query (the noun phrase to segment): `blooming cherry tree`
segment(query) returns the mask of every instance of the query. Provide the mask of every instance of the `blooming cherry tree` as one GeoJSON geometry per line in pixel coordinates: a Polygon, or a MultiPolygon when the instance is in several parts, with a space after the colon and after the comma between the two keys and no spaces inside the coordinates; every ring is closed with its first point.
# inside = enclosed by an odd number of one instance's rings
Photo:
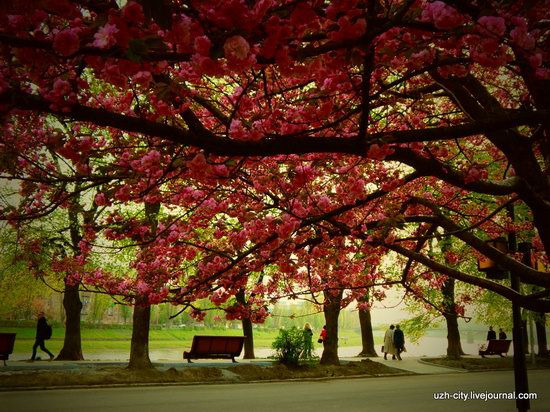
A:
{"type": "MultiPolygon", "coordinates": [[[[493,291],[525,307],[546,313],[550,307],[544,291],[526,295],[433,258],[422,245],[426,227],[438,226],[474,251],[471,257],[483,254],[518,275],[522,281],[545,290],[550,286],[547,274],[521,262],[521,256],[502,254],[483,241],[507,233],[532,242],[535,254],[545,262],[550,249],[549,108],[548,27],[544,22],[549,8],[546,2],[450,1],[283,1],[166,1],[160,6],[150,2],[27,1],[0,5],[0,102],[3,138],[0,147],[2,177],[20,182],[20,199],[5,201],[0,216],[13,222],[44,215],[65,204],[64,178],[49,171],[46,150],[65,161],[96,205],[113,212],[83,243],[83,260],[102,243],[148,243],[131,268],[151,275],[140,282],[105,273],[85,274],[86,282],[111,292],[143,297],[151,304],[168,299],[182,303],[209,296],[219,306],[244,287],[267,288],[266,297],[281,284],[248,285],[248,273],[259,273],[270,264],[302,286],[302,269],[312,248],[345,265],[345,274],[334,265],[324,268],[336,277],[308,279],[308,286],[318,291],[359,289],[386,276],[377,267],[377,257],[392,250],[438,273],[493,291]],[[141,220],[119,212],[127,206],[159,204],[159,223],[154,231],[141,220]],[[512,204],[527,210],[524,221],[512,221],[503,211],[512,204]],[[54,131],[53,124],[70,124],[71,133],[54,131]],[[366,272],[375,278],[362,285],[366,272]],[[347,262],[352,255],[363,262],[347,262]]],[[[252,310],[262,319],[264,306],[259,297],[252,310]]]]}

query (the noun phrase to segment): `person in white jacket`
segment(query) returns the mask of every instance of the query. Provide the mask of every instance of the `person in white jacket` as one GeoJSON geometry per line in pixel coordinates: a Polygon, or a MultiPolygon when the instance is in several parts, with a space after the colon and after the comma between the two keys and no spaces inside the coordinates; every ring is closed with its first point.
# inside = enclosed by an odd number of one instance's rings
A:
{"type": "Polygon", "coordinates": [[[384,345],[383,349],[384,355],[384,359],[387,360],[387,354],[392,354],[392,359],[396,359],[395,353],[396,354],[394,343],[393,344],[394,325],[390,325],[389,329],[385,332],[384,339],[384,345]]]}

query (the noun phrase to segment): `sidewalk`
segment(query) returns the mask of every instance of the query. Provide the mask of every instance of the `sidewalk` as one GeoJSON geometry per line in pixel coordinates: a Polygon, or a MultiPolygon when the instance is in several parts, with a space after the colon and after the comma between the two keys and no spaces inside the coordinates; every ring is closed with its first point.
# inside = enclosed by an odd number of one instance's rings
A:
{"type": "Polygon", "coordinates": [[[375,358],[367,358],[373,361],[378,362],[388,366],[419,374],[438,374],[461,373],[468,372],[465,370],[437,366],[423,361],[423,357],[409,357],[403,356],[401,361],[397,360],[384,360],[383,356],[375,358]]]}

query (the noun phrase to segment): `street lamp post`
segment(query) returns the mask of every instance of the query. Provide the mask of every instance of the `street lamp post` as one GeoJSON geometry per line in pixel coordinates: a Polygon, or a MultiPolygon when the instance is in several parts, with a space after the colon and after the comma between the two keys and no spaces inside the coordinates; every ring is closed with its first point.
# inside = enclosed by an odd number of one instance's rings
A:
{"type": "MultiPolygon", "coordinates": [[[[513,326],[512,337],[514,356],[513,354],[514,369],[515,391],[516,395],[521,393],[526,395],[529,391],[528,386],[528,381],[527,368],[524,349],[525,345],[523,337],[523,326],[520,306],[513,303],[512,308],[513,326]]],[[[484,257],[478,260],[478,269],[486,273],[487,278],[497,280],[501,280],[506,278],[506,272],[490,259],[484,257]]],[[[508,241],[504,238],[498,238],[486,243],[504,253],[517,251],[517,239],[515,233],[511,232],[508,236],[508,241]]],[[[530,408],[530,401],[527,399],[516,399],[516,407],[519,412],[527,412],[530,408]]],[[[511,288],[519,294],[521,290],[521,286],[519,278],[514,272],[510,273],[511,288]]]]}

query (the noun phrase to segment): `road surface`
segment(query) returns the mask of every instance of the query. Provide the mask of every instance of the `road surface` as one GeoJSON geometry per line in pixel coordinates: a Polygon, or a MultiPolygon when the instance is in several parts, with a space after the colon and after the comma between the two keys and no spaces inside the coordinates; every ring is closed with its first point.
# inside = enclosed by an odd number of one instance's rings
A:
{"type": "MultiPolygon", "coordinates": [[[[404,410],[409,411],[435,412],[466,411],[516,411],[514,400],[435,400],[434,396],[442,397],[489,396],[513,391],[513,372],[455,373],[440,375],[426,375],[294,382],[168,386],[127,387],[115,388],[0,392],[0,411],[12,412],[27,411],[83,412],[94,411],[138,412],[162,411],[239,412],[272,411],[283,412],[368,411],[379,412],[404,410]]],[[[531,411],[550,411],[550,370],[529,371],[530,391],[539,398],[531,403],[531,411]]]]}

